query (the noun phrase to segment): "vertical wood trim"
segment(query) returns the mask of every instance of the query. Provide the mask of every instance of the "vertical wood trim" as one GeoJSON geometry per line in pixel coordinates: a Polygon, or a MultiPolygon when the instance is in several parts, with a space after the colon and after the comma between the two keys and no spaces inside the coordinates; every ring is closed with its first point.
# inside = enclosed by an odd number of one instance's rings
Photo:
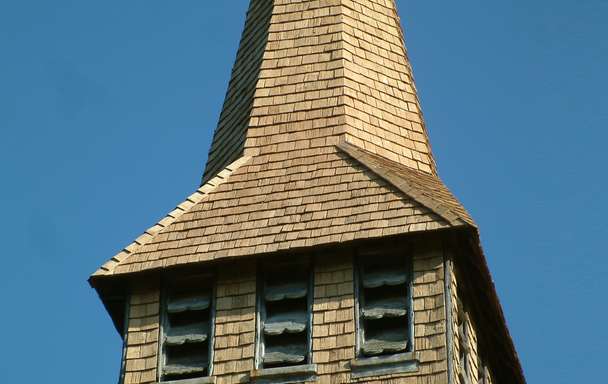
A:
{"type": "Polygon", "coordinates": [[[307,356],[307,364],[313,364],[313,359],[312,337],[313,331],[313,316],[314,294],[314,279],[315,263],[316,257],[311,256],[308,265],[309,282],[308,286],[307,297],[307,347],[308,351],[307,356]]]}
{"type": "Polygon", "coordinates": [[[360,317],[361,317],[360,308],[361,307],[360,300],[360,281],[359,260],[359,256],[357,253],[352,259],[353,273],[354,291],[355,331],[355,356],[358,357],[360,356],[360,351],[363,339],[362,329],[360,317]]]}
{"type": "Polygon", "coordinates": [[[407,262],[407,293],[408,317],[409,327],[408,331],[411,345],[405,350],[408,352],[416,352],[415,325],[414,296],[414,262],[415,253],[413,248],[408,246],[404,251],[408,259],[407,262]]]}
{"type": "Polygon", "coordinates": [[[212,281],[211,298],[209,313],[209,325],[208,348],[208,370],[207,374],[209,377],[213,376],[214,357],[215,345],[215,329],[216,307],[217,296],[218,276],[217,271],[215,271],[211,276],[212,281]]]}
{"type": "Polygon", "coordinates": [[[454,369],[453,365],[454,361],[454,348],[453,344],[454,338],[452,308],[451,285],[452,260],[451,260],[447,251],[445,241],[442,241],[443,249],[444,275],[444,307],[446,315],[446,335],[447,357],[448,380],[448,384],[454,384],[454,369]]]}
{"type": "Polygon", "coordinates": [[[483,371],[483,384],[491,384],[491,380],[490,378],[491,376],[488,368],[487,365],[484,364],[483,371]]]}
{"type": "Polygon", "coordinates": [[[119,384],[123,384],[125,379],[126,367],[126,360],[128,344],[127,342],[128,338],[130,311],[130,302],[132,297],[132,293],[127,293],[125,300],[125,309],[123,331],[123,337],[122,358],[121,365],[118,382],[119,384]]]}
{"type": "Polygon", "coordinates": [[[254,368],[259,370],[262,366],[261,361],[261,357],[263,354],[262,325],[262,313],[265,307],[262,302],[263,298],[263,277],[262,268],[259,268],[259,261],[256,265],[256,298],[255,321],[255,347],[254,368]]]}
{"type": "Polygon", "coordinates": [[[160,291],[159,298],[159,315],[160,319],[159,324],[159,334],[157,344],[157,373],[156,378],[157,382],[162,382],[162,376],[163,368],[166,364],[164,349],[164,344],[163,340],[164,336],[164,331],[168,320],[167,317],[168,317],[166,309],[167,299],[167,280],[165,277],[161,277],[159,291],[160,291]]]}

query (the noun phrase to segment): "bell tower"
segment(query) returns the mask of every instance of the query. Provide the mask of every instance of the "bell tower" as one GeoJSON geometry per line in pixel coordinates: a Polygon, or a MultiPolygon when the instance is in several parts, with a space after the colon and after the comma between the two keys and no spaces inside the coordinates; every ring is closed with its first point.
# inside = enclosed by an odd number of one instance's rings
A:
{"type": "Polygon", "coordinates": [[[199,189],[89,277],[125,342],[119,382],[127,384],[278,383],[314,382],[331,383],[526,383],[483,253],[476,224],[438,176],[411,69],[394,0],[251,0],[231,79],[199,189]]]}

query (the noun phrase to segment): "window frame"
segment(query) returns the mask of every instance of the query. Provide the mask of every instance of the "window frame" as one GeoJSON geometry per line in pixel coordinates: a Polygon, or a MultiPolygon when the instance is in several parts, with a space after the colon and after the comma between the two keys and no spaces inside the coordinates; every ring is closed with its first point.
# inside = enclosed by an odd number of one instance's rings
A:
{"type": "Polygon", "coordinates": [[[312,261],[312,257],[304,257],[298,260],[260,260],[258,263],[256,277],[256,316],[255,327],[256,327],[255,344],[254,371],[282,370],[297,369],[296,367],[304,367],[309,366],[314,362],[312,357],[313,351],[312,343],[313,323],[314,285],[314,265],[312,261]],[[264,366],[263,359],[265,351],[265,342],[263,329],[267,316],[266,304],[264,299],[266,280],[266,272],[265,266],[271,263],[291,267],[300,265],[306,268],[308,273],[307,284],[306,312],[307,316],[306,323],[307,327],[306,334],[306,339],[307,355],[306,360],[300,363],[292,365],[272,367],[264,366]]]}
{"type": "Polygon", "coordinates": [[[157,381],[159,384],[190,383],[203,383],[208,382],[213,376],[215,330],[217,291],[217,274],[213,271],[206,271],[208,272],[192,273],[181,276],[176,273],[165,275],[161,277],[161,290],[159,320],[158,358],[157,367],[157,381]],[[207,375],[196,378],[171,380],[163,380],[163,369],[166,365],[167,356],[165,352],[165,332],[169,325],[168,313],[167,308],[171,284],[178,283],[187,279],[211,279],[210,285],[211,287],[210,293],[209,316],[209,334],[207,339],[208,357],[207,375]]]}
{"type": "Polygon", "coordinates": [[[408,247],[401,248],[389,248],[369,250],[357,250],[353,259],[354,296],[355,320],[355,359],[362,361],[370,359],[390,359],[391,357],[408,355],[413,357],[416,354],[415,345],[413,298],[413,267],[414,261],[412,249],[408,247]],[[406,299],[407,311],[407,335],[408,343],[407,348],[403,351],[392,353],[382,354],[375,356],[367,356],[363,354],[361,350],[364,340],[364,329],[362,315],[362,307],[365,301],[362,284],[361,282],[363,265],[362,259],[373,256],[403,258],[406,271],[406,281],[407,295],[406,299]]]}

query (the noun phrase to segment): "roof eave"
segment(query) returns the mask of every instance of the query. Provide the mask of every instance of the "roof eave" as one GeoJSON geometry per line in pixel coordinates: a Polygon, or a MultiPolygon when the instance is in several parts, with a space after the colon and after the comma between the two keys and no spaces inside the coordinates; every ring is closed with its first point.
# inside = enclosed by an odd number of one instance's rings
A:
{"type": "Polygon", "coordinates": [[[120,279],[114,278],[110,280],[107,276],[94,276],[89,277],[88,281],[89,285],[94,289],[111,319],[118,333],[122,338],[124,335],[124,331],[126,311],[127,291],[125,279],[120,279]]]}
{"type": "Polygon", "coordinates": [[[492,305],[498,321],[506,349],[511,361],[509,364],[511,368],[510,370],[514,376],[512,379],[514,383],[526,383],[524,371],[512,337],[508,327],[506,318],[493,279],[484,253],[478,228],[473,226],[468,226],[467,229],[470,235],[468,237],[470,245],[474,253],[480,273],[483,278],[483,283],[486,287],[492,305]]]}
{"type": "Polygon", "coordinates": [[[206,196],[216,188],[227,180],[232,173],[245,164],[252,158],[248,156],[243,156],[232,163],[214,177],[208,181],[187,198],[161,220],[151,227],[147,229],[144,233],[105,263],[96,271],[90,277],[89,282],[100,277],[113,275],[115,268],[122,262],[141,247],[149,242],[165,228],[171,224],[198,203],[206,196]]]}

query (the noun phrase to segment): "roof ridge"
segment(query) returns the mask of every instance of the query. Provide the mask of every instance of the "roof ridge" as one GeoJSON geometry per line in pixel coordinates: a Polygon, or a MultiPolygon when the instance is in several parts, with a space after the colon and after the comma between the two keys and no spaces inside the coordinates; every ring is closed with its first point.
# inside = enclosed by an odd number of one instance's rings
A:
{"type": "Polygon", "coordinates": [[[165,217],[149,228],[146,231],[100,267],[97,271],[92,274],[91,278],[95,277],[112,275],[115,268],[122,262],[135,252],[142,246],[148,243],[165,228],[171,224],[198,203],[218,186],[222,184],[239,168],[250,160],[251,156],[243,156],[230,164],[221,171],[214,177],[197,189],[194,193],[189,196],[181,203],[177,205],[175,209],[168,213],[165,217]]]}
{"type": "Polygon", "coordinates": [[[445,188],[448,193],[449,191],[438,176],[424,173],[382,157],[382,162],[390,162],[396,168],[398,168],[404,172],[399,173],[372,163],[380,156],[378,156],[346,141],[342,141],[336,146],[341,150],[373,172],[394,186],[402,192],[445,220],[452,226],[458,226],[469,225],[476,228],[476,225],[472,219],[457,200],[452,195],[453,202],[459,205],[465,213],[456,212],[443,201],[434,196],[418,186],[416,183],[412,183],[410,173],[416,173],[416,177],[432,178],[436,182],[445,188]]]}

